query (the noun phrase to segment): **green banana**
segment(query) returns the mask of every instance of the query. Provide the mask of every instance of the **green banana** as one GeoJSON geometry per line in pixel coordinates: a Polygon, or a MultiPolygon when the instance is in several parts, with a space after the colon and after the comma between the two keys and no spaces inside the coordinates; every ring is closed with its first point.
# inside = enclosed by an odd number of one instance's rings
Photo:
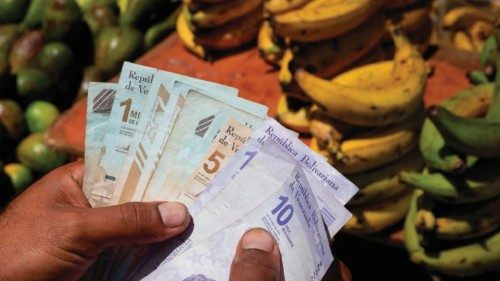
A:
{"type": "Polygon", "coordinates": [[[427,174],[422,174],[414,172],[404,172],[400,173],[400,177],[403,182],[424,190],[438,199],[451,203],[463,203],[481,201],[500,195],[500,176],[498,175],[499,163],[498,159],[494,160],[486,160],[480,161],[473,167],[468,170],[466,174],[462,175],[447,175],[439,172],[427,174]]]}
{"type": "MultiPolygon", "coordinates": [[[[445,140],[434,124],[426,117],[421,132],[419,147],[423,157],[427,165],[436,169],[448,172],[462,172],[467,166],[465,160],[455,152],[447,145],[445,140]]],[[[469,117],[477,116],[485,113],[489,105],[494,87],[492,83],[488,83],[473,87],[464,91],[460,92],[456,95],[442,102],[440,105],[460,116],[469,117]]]]}
{"type": "Polygon", "coordinates": [[[23,30],[32,29],[41,26],[43,19],[44,14],[46,5],[48,4],[48,0],[32,0],[30,4],[26,14],[20,24],[20,29],[23,30]]]}
{"type": "Polygon", "coordinates": [[[500,156],[500,123],[489,122],[484,118],[468,118],[457,116],[443,107],[433,106],[428,109],[428,115],[446,140],[447,144],[459,151],[481,157],[487,158],[500,156]]]}
{"type": "Polygon", "coordinates": [[[500,230],[480,240],[470,244],[463,245],[453,248],[442,250],[436,253],[429,253],[421,244],[421,236],[418,232],[415,223],[419,203],[421,203],[424,192],[421,190],[415,190],[411,201],[409,210],[404,225],[404,237],[405,245],[412,261],[416,263],[421,264],[432,270],[455,276],[465,276],[478,274],[494,270],[500,266],[500,230]]]}
{"type": "Polygon", "coordinates": [[[181,8],[179,7],[173,12],[163,21],[157,24],[150,27],[146,32],[144,36],[144,45],[146,49],[149,49],[155,45],[163,39],[168,34],[175,28],[176,22],[180,12],[181,8]]]}
{"type": "Polygon", "coordinates": [[[423,161],[418,151],[415,149],[399,160],[381,167],[363,173],[348,175],[348,179],[360,188],[359,192],[349,201],[349,205],[356,206],[385,200],[399,193],[408,188],[406,184],[400,182],[398,174],[402,171],[419,171],[423,166],[423,161]]]}
{"type": "Polygon", "coordinates": [[[9,63],[8,59],[10,50],[16,39],[18,35],[18,29],[16,25],[2,25],[0,28],[0,78],[8,71],[9,67],[9,63]]]}
{"type": "MultiPolygon", "coordinates": [[[[500,50],[498,50],[494,56],[495,63],[496,65],[495,86],[493,92],[492,99],[489,106],[488,111],[485,117],[486,120],[490,122],[500,123],[500,50]]],[[[499,33],[500,36],[500,30],[498,33],[499,33]]],[[[498,40],[500,41],[500,37],[498,40]]]]}

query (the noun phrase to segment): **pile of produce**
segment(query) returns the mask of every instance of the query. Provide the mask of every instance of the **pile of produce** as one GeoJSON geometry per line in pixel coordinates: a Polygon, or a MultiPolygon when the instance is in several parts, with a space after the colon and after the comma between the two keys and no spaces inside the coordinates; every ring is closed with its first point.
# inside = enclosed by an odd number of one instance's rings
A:
{"type": "Polygon", "coordinates": [[[294,77],[300,87],[314,102],[310,114],[310,129],[313,137],[311,146],[326,157],[335,168],[344,174],[360,188],[359,193],[350,201],[353,217],[343,229],[349,232],[368,233],[382,230],[400,221],[406,214],[411,194],[406,185],[399,182],[398,173],[402,171],[419,171],[424,164],[415,149],[417,143],[419,131],[423,117],[422,97],[428,74],[428,66],[415,46],[410,43],[399,26],[388,26],[396,47],[393,60],[383,61],[355,68],[341,74],[331,80],[326,80],[299,69],[294,77]]]}
{"type": "MultiPolygon", "coordinates": [[[[405,244],[412,260],[440,273],[457,276],[474,275],[500,268],[500,129],[500,62],[500,49],[496,46],[489,55],[483,54],[492,63],[496,64],[496,82],[480,84],[462,92],[436,106],[430,108],[422,130],[420,148],[427,167],[423,173],[409,172],[401,172],[401,180],[417,188],[405,224],[405,244]]],[[[500,42],[500,32],[497,30],[496,41],[500,42]]]]}
{"type": "Polygon", "coordinates": [[[225,51],[235,49],[243,46],[255,39],[261,25],[263,17],[262,8],[263,0],[183,0],[183,7],[177,22],[177,31],[180,38],[186,47],[192,52],[202,58],[209,59],[212,55],[218,51],[225,51]]]}
{"type": "MultiPolygon", "coordinates": [[[[176,5],[166,0],[0,0],[0,143],[3,147],[0,151],[0,161],[7,165],[0,167],[8,176],[2,175],[0,185],[3,192],[12,192],[12,185],[18,192],[26,187],[32,180],[64,163],[67,156],[45,145],[44,133],[55,120],[61,111],[69,107],[77,98],[85,95],[89,81],[103,81],[111,78],[119,71],[123,61],[134,59],[158,42],[175,27],[176,13],[176,5]]],[[[9,196],[1,196],[1,200],[8,200],[9,196]]]]}
{"type": "Polygon", "coordinates": [[[431,36],[432,26],[429,16],[432,1],[414,1],[410,0],[394,1],[350,1],[306,0],[288,1],[270,0],[263,5],[268,16],[259,33],[258,44],[263,59],[279,68],[279,78],[283,94],[278,107],[278,116],[283,124],[303,133],[309,133],[307,112],[311,105],[311,100],[296,83],[293,74],[298,69],[304,69],[323,79],[330,79],[350,69],[373,62],[387,59],[393,56],[393,48],[390,36],[385,27],[388,22],[399,24],[404,32],[410,35],[410,41],[424,50],[431,36]]]}

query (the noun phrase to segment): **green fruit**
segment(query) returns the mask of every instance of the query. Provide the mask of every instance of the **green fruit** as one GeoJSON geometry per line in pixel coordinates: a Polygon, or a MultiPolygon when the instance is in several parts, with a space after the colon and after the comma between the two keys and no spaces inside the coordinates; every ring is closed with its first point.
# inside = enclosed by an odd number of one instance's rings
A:
{"type": "Polygon", "coordinates": [[[15,41],[18,35],[18,29],[16,25],[2,25],[0,28],[0,78],[7,72],[9,68],[9,64],[8,59],[11,48],[15,41]]]}
{"type": "Polygon", "coordinates": [[[467,75],[470,81],[474,84],[480,84],[489,83],[489,80],[486,74],[482,71],[474,70],[475,71],[470,71],[467,75]]]}
{"type": "Polygon", "coordinates": [[[127,26],[136,26],[143,16],[152,11],[161,4],[162,0],[129,0],[125,9],[121,12],[120,17],[120,25],[127,26]]]}
{"type": "Polygon", "coordinates": [[[494,123],[482,118],[468,118],[457,116],[444,108],[436,106],[432,106],[428,111],[429,117],[450,146],[459,151],[464,153],[486,158],[500,156],[500,123],[494,123]]]}
{"type": "Polygon", "coordinates": [[[5,173],[10,177],[12,184],[16,192],[20,193],[30,185],[31,185],[33,181],[33,177],[32,173],[30,169],[24,165],[19,163],[12,163],[5,166],[4,169],[5,173]]]}
{"type": "Polygon", "coordinates": [[[32,133],[21,142],[18,146],[16,151],[18,160],[23,164],[35,171],[40,172],[47,172],[64,164],[67,158],[65,154],[50,147],[46,144],[43,133],[32,133]]]}
{"type": "Polygon", "coordinates": [[[24,30],[36,28],[40,27],[42,24],[43,19],[45,11],[45,8],[48,3],[48,0],[31,0],[31,3],[25,16],[20,24],[21,31],[22,30],[24,30]]]}
{"type": "Polygon", "coordinates": [[[50,90],[52,86],[51,78],[46,74],[39,69],[31,68],[27,68],[20,71],[19,72],[16,78],[17,91],[20,96],[27,98],[41,98],[45,97],[50,90]]]}
{"type": "Polygon", "coordinates": [[[489,106],[488,111],[485,117],[486,120],[490,122],[500,123],[500,49],[494,56],[497,71],[496,71],[493,94],[492,95],[492,99],[489,106]]]}
{"type": "Polygon", "coordinates": [[[74,0],[49,0],[45,10],[42,26],[46,33],[49,39],[58,40],[62,40],[72,29],[75,25],[77,23],[80,21],[81,15],[80,9],[74,0]]]}
{"type": "Polygon", "coordinates": [[[35,101],[30,104],[27,108],[25,113],[25,117],[27,124],[28,128],[32,133],[39,132],[45,132],[58,118],[60,113],[56,106],[49,102],[45,101],[35,101]]]}
{"type": "Polygon", "coordinates": [[[132,27],[108,27],[103,29],[97,38],[95,44],[95,60],[96,65],[105,75],[110,76],[118,73],[124,61],[133,60],[140,51],[142,43],[142,35],[139,31],[132,27]]]}
{"type": "Polygon", "coordinates": [[[96,5],[87,10],[84,14],[84,20],[88,25],[94,37],[96,37],[103,28],[116,25],[118,21],[117,17],[111,8],[107,6],[101,5],[96,5]]]}
{"type": "Polygon", "coordinates": [[[16,140],[20,138],[24,134],[25,130],[23,114],[22,110],[17,103],[13,100],[0,100],[0,122],[5,128],[10,138],[16,140]]]}
{"type": "Polygon", "coordinates": [[[113,6],[116,4],[116,0],[76,0],[76,2],[82,11],[87,11],[98,5],[103,6],[113,6]]]}
{"type": "MultiPolygon", "coordinates": [[[[419,145],[423,157],[427,165],[433,168],[452,173],[463,172],[468,166],[465,159],[464,159],[449,147],[442,135],[431,120],[426,118],[422,128],[419,145]]],[[[474,117],[485,113],[490,103],[494,86],[492,83],[487,83],[476,86],[461,92],[454,96],[442,102],[440,105],[456,114],[466,117],[474,117]]]]}
{"type": "Polygon", "coordinates": [[[31,0],[0,0],[0,23],[14,23],[19,21],[23,18],[27,8],[31,0]]]}
{"type": "Polygon", "coordinates": [[[42,71],[46,73],[56,80],[60,77],[62,72],[63,72],[69,68],[73,60],[73,54],[70,48],[66,45],[62,43],[58,42],[51,42],[44,45],[40,51],[37,56],[37,60],[39,67],[42,71]]]}
{"type": "Polygon", "coordinates": [[[11,74],[17,74],[20,70],[33,65],[35,61],[36,56],[43,45],[45,40],[43,32],[40,30],[34,30],[32,31],[28,31],[18,37],[11,49],[9,56],[9,61],[11,69],[11,74]]]}

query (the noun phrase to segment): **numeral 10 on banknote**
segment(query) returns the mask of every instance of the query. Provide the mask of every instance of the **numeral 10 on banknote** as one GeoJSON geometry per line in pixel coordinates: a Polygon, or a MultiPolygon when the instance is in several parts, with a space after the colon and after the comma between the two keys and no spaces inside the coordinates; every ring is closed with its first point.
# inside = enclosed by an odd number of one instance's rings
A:
{"type": "Polygon", "coordinates": [[[294,213],[293,207],[291,204],[287,204],[289,198],[285,196],[279,196],[280,202],[278,206],[274,208],[271,212],[275,216],[277,212],[278,213],[277,217],[277,221],[280,226],[286,225],[292,218],[293,216],[293,211],[294,213]]]}

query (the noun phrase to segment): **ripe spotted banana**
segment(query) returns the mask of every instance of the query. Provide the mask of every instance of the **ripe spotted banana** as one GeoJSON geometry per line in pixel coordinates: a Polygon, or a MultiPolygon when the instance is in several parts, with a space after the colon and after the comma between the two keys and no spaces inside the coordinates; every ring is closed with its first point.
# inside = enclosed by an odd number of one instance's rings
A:
{"type": "MultiPolygon", "coordinates": [[[[400,28],[389,27],[397,49],[394,60],[394,66],[388,83],[384,86],[371,89],[364,89],[356,87],[348,87],[335,81],[328,81],[315,76],[303,70],[298,70],[295,75],[295,79],[301,88],[317,103],[323,106],[333,116],[345,122],[357,125],[368,126],[379,126],[397,123],[407,118],[421,107],[424,87],[426,83],[428,71],[427,65],[418,51],[411,45],[406,37],[401,34],[400,28]]],[[[353,71],[354,75],[360,75],[360,71],[353,71]]],[[[343,74],[348,76],[351,71],[343,74]]]]}
{"type": "Polygon", "coordinates": [[[314,42],[329,39],[351,30],[363,22],[377,10],[380,4],[380,0],[315,0],[308,3],[299,9],[294,10],[281,14],[271,16],[271,22],[277,34],[281,36],[289,38],[293,41],[302,42],[314,42]]]}
{"type": "Polygon", "coordinates": [[[383,230],[401,221],[406,215],[412,196],[412,191],[405,191],[400,194],[381,202],[371,205],[358,208],[350,208],[353,215],[351,219],[347,222],[343,229],[343,231],[351,233],[371,233],[383,230]]]}
{"type": "Polygon", "coordinates": [[[455,276],[463,276],[474,275],[490,271],[499,268],[500,262],[500,230],[490,235],[472,243],[436,252],[429,252],[422,246],[421,241],[422,237],[418,232],[415,225],[415,221],[419,203],[420,203],[424,194],[423,190],[415,190],[410,203],[410,207],[405,221],[404,232],[405,245],[412,261],[416,263],[421,264],[432,270],[455,276]]]}
{"type": "MultiPolygon", "coordinates": [[[[192,14],[190,21],[195,27],[202,28],[213,28],[228,23],[233,20],[237,19],[255,10],[262,5],[263,0],[233,0],[214,5],[207,5],[197,10],[191,10],[192,14]]],[[[192,0],[184,0],[185,5],[192,6],[192,0]]]]}
{"type": "Polygon", "coordinates": [[[265,11],[271,14],[278,14],[290,11],[299,8],[307,3],[312,0],[266,0],[268,1],[264,1],[264,5],[265,11]]]}
{"type": "Polygon", "coordinates": [[[425,233],[429,233],[439,239],[446,240],[463,240],[474,239],[485,235],[497,230],[500,226],[500,218],[498,215],[500,211],[500,199],[499,198],[480,206],[476,204],[472,206],[468,206],[439,216],[432,213],[432,210],[426,209],[422,209],[417,212],[415,223],[419,232],[425,233]]]}
{"type": "MultiPolygon", "coordinates": [[[[354,62],[366,54],[379,43],[385,32],[385,17],[379,13],[351,31],[336,38],[312,44],[293,44],[292,48],[293,58],[290,62],[289,67],[281,70],[291,74],[292,70],[303,68],[315,75],[322,78],[329,78],[338,74],[354,62]],[[359,40],[362,33],[363,40],[359,40]]],[[[280,80],[281,84],[287,85],[287,81],[280,80]]]]}
{"type": "Polygon", "coordinates": [[[309,124],[308,111],[311,104],[301,102],[289,97],[282,95],[278,101],[277,110],[277,117],[278,121],[287,127],[297,132],[306,134],[309,133],[309,124]]]}
{"type": "Polygon", "coordinates": [[[420,171],[423,167],[423,160],[418,151],[415,148],[414,150],[395,162],[386,165],[363,173],[349,175],[348,178],[353,183],[360,188],[359,192],[349,201],[349,205],[355,206],[382,201],[395,195],[409,188],[407,184],[400,182],[398,174],[402,171],[420,171]]]}
{"type": "Polygon", "coordinates": [[[341,121],[335,119],[331,117],[323,110],[316,105],[312,105],[310,109],[309,116],[309,130],[311,134],[317,141],[319,147],[328,151],[338,151],[340,146],[340,142],[344,139],[345,135],[352,131],[352,126],[341,121]]]}
{"type": "Polygon", "coordinates": [[[228,50],[240,47],[246,44],[256,38],[262,22],[262,8],[258,8],[253,11],[233,21],[232,21],[213,29],[203,30],[203,29],[195,31],[195,41],[200,45],[213,50],[228,50]]]}
{"type": "Polygon", "coordinates": [[[403,182],[422,189],[437,199],[450,203],[464,203],[481,201],[495,197],[500,195],[500,177],[497,172],[500,168],[500,163],[498,159],[481,159],[463,175],[450,175],[437,172],[426,174],[422,174],[414,172],[401,172],[400,177],[403,182]]]}
{"type": "Polygon", "coordinates": [[[386,128],[382,128],[345,140],[341,143],[338,151],[329,151],[335,156],[332,160],[334,167],[342,173],[349,174],[360,173],[389,163],[399,159],[415,147],[418,140],[418,130],[421,125],[421,112],[400,123],[386,128]]]}
{"type": "Polygon", "coordinates": [[[258,36],[257,43],[261,56],[269,63],[273,65],[278,65],[281,58],[283,54],[283,43],[280,44],[279,39],[275,36],[273,31],[270,25],[269,21],[265,20],[263,23],[259,31],[258,36]]]}
{"type": "MultiPolygon", "coordinates": [[[[422,129],[419,145],[422,154],[428,166],[442,171],[454,173],[461,172],[467,167],[465,159],[461,156],[452,151],[441,134],[433,123],[429,119],[425,119],[422,129]]],[[[490,103],[494,86],[491,83],[476,86],[458,93],[454,96],[443,101],[440,105],[451,111],[459,116],[468,117],[473,117],[483,115],[487,110],[490,103]]]]}
{"type": "Polygon", "coordinates": [[[207,53],[204,47],[195,42],[194,34],[190,28],[186,18],[186,12],[184,9],[179,15],[177,19],[176,26],[177,32],[179,37],[187,49],[202,58],[207,58],[207,53]]]}

